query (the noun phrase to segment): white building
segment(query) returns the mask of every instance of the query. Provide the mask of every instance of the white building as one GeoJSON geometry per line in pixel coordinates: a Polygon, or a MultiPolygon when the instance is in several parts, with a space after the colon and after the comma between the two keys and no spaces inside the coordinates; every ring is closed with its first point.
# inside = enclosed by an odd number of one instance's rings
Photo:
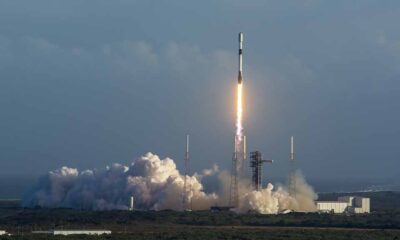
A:
{"type": "Polygon", "coordinates": [[[334,201],[316,201],[317,209],[318,211],[322,212],[341,213],[345,212],[348,206],[348,203],[344,202],[334,201]]]}
{"type": "Polygon", "coordinates": [[[370,199],[368,198],[364,198],[358,197],[360,198],[355,198],[355,202],[354,200],[352,211],[353,209],[354,213],[370,213],[370,199]]]}
{"type": "Polygon", "coordinates": [[[0,235],[10,235],[4,230],[0,230],[0,235]]]}
{"type": "Polygon", "coordinates": [[[52,234],[55,235],[75,235],[79,234],[88,235],[98,235],[107,234],[111,234],[111,231],[109,230],[52,230],[52,234]]]}
{"type": "Polygon", "coordinates": [[[317,210],[321,212],[342,213],[346,212],[349,213],[369,213],[370,211],[370,200],[369,198],[350,196],[342,196],[344,197],[339,197],[337,201],[317,201],[316,200],[317,210]]]}
{"type": "Polygon", "coordinates": [[[109,234],[113,233],[109,230],[50,230],[48,231],[34,231],[31,233],[42,234],[63,235],[98,235],[109,234]]]}

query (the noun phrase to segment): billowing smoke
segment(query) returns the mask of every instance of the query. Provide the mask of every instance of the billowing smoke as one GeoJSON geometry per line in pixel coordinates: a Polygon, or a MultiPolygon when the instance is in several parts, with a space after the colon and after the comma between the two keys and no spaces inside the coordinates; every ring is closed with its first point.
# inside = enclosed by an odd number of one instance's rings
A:
{"type": "MultiPolygon", "coordinates": [[[[182,210],[182,201],[184,181],[184,176],[179,173],[173,160],[169,158],[161,159],[152,153],[148,153],[137,159],[129,166],[114,164],[102,170],[87,170],[79,172],[76,168],[63,167],[51,172],[39,179],[38,183],[23,198],[23,207],[35,207],[56,208],[61,207],[96,210],[128,209],[129,197],[133,196],[135,200],[135,208],[146,210],[161,210],[165,209],[182,210]]],[[[299,173],[296,182],[296,197],[290,197],[284,187],[280,186],[275,190],[272,183],[260,191],[249,191],[248,182],[241,180],[241,193],[239,212],[255,211],[261,213],[277,213],[285,209],[290,209],[298,211],[311,211],[315,210],[314,200],[316,196],[311,187],[307,184],[299,173]]],[[[225,205],[229,199],[230,174],[225,171],[220,172],[216,164],[210,169],[206,169],[200,174],[195,173],[191,176],[187,176],[188,185],[186,197],[186,202],[190,202],[194,210],[208,209],[214,205],[225,205]],[[215,193],[206,193],[201,181],[214,175],[219,182],[219,190],[215,193]]]]}
{"type": "MultiPolygon", "coordinates": [[[[90,209],[99,210],[122,209],[127,209],[128,201],[132,195],[135,200],[135,207],[139,209],[149,209],[156,210],[169,209],[180,210],[182,201],[183,177],[176,168],[174,161],[168,158],[161,160],[158,156],[148,152],[147,154],[136,160],[129,167],[119,164],[115,164],[103,170],[88,170],[80,172],[77,169],[65,167],[50,172],[39,180],[38,184],[23,198],[23,205],[27,207],[33,207],[38,206],[51,208],[64,207],[90,209]]],[[[203,187],[196,177],[190,175],[187,179],[191,186],[188,191],[187,197],[191,199],[194,209],[204,209],[214,204],[217,199],[217,194],[207,194],[203,191],[203,187]]]]}
{"type": "Polygon", "coordinates": [[[246,193],[242,198],[238,211],[241,212],[254,211],[265,214],[272,214],[282,212],[285,210],[299,211],[304,212],[311,212],[316,211],[315,201],[317,197],[311,186],[307,184],[304,178],[301,173],[297,171],[295,176],[296,190],[294,196],[290,196],[288,192],[284,186],[278,186],[277,189],[274,189],[274,185],[268,182],[267,186],[260,191],[251,191],[246,193]]]}

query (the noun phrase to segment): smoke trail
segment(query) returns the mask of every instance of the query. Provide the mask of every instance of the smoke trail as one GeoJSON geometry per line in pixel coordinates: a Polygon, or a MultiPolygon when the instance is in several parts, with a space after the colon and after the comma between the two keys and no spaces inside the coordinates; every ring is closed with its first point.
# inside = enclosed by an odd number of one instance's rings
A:
{"type": "MultiPolygon", "coordinates": [[[[65,167],[52,171],[40,178],[36,185],[23,198],[23,207],[32,207],[56,208],[61,207],[96,210],[128,209],[129,198],[133,196],[135,200],[135,208],[145,210],[161,210],[165,209],[182,210],[182,196],[184,176],[179,173],[173,160],[168,158],[162,159],[152,153],[148,153],[137,159],[129,166],[114,164],[101,170],[87,170],[79,172],[77,169],[65,167]]],[[[240,198],[238,212],[254,211],[265,214],[277,213],[285,209],[290,209],[298,211],[311,211],[315,210],[314,200],[316,196],[311,187],[305,182],[303,177],[298,172],[296,183],[296,198],[290,197],[284,187],[280,186],[275,190],[272,183],[260,191],[249,191],[250,182],[242,179],[239,186],[242,194],[240,198]]],[[[216,204],[220,206],[227,204],[229,197],[230,175],[227,171],[219,172],[218,166],[214,165],[211,169],[206,169],[200,174],[195,173],[191,176],[187,176],[192,185],[187,188],[187,202],[192,202],[193,210],[205,210],[216,204]],[[206,193],[201,181],[210,177],[215,176],[218,182],[219,188],[216,193],[206,193]]]]}

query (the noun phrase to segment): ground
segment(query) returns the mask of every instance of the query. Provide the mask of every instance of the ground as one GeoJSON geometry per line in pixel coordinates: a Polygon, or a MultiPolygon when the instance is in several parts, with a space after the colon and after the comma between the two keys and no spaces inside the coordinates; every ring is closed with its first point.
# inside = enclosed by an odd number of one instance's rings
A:
{"type": "MultiPolygon", "coordinates": [[[[244,214],[237,214],[230,212],[224,212],[212,213],[208,211],[179,212],[166,210],[157,212],[153,211],[89,211],[69,209],[22,209],[17,201],[0,201],[0,227],[15,235],[11,236],[0,236],[0,239],[298,239],[400,239],[400,192],[385,192],[383,193],[369,193],[373,212],[369,214],[357,215],[338,215],[311,213],[294,213],[283,215],[264,215],[252,213],[244,214]],[[31,235],[32,230],[48,230],[53,228],[64,229],[84,228],[89,229],[109,229],[114,232],[109,236],[71,236],[67,237],[40,235],[31,235]]],[[[337,194],[325,194],[320,197],[326,199],[334,199],[337,194]]]]}

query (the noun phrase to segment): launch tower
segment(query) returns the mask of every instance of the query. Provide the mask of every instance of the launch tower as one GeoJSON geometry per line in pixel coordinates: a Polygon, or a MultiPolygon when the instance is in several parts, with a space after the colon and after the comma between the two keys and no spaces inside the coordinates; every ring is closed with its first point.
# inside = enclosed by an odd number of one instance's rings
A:
{"type": "Polygon", "coordinates": [[[290,150],[289,169],[288,184],[289,192],[290,196],[295,197],[296,193],[296,181],[295,174],[296,168],[294,152],[294,138],[295,137],[291,136],[290,141],[290,150]]]}
{"type": "Polygon", "coordinates": [[[184,160],[184,184],[182,196],[182,209],[185,210],[191,210],[191,201],[189,205],[188,197],[188,194],[191,190],[191,183],[189,183],[190,187],[188,192],[188,189],[187,175],[189,174],[189,135],[186,135],[186,150],[184,160]]]}
{"type": "Polygon", "coordinates": [[[252,169],[252,181],[253,189],[257,191],[260,191],[262,188],[262,164],[265,163],[273,163],[273,160],[264,160],[263,161],[261,152],[257,151],[250,153],[250,166],[252,169]]]}

